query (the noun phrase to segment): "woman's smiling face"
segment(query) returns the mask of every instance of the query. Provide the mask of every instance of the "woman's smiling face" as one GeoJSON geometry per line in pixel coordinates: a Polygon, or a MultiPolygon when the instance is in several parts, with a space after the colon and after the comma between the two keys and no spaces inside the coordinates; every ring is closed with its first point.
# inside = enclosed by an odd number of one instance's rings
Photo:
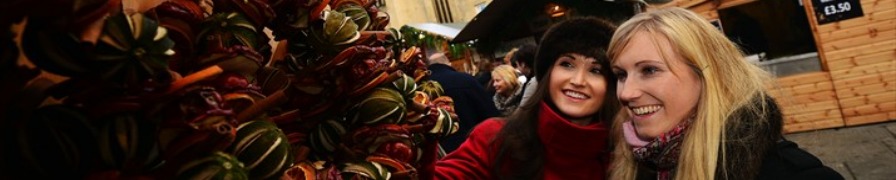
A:
{"type": "Polygon", "coordinates": [[[602,67],[595,58],[583,56],[583,55],[573,53],[571,54],[564,54],[559,57],[553,65],[550,73],[549,86],[549,93],[553,102],[562,113],[575,119],[570,119],[573,123],[582,124],[587,124],[601,107],[605,96],[608,80],[600,73],[608,67],[602,67]]]}
{"type": "Polygon", "coordinates": [[[668,132],[683,121],[691,117],[696,110],[702,87],[702,80],[680,55],[675,54],[667,38],[641,31],[636,33],[619,55],[613,62],[613,70],[617,77],[617,94],[621,104],[630,116],[635,130],[639,138],[649,141],[664,133],[668,132]]]}

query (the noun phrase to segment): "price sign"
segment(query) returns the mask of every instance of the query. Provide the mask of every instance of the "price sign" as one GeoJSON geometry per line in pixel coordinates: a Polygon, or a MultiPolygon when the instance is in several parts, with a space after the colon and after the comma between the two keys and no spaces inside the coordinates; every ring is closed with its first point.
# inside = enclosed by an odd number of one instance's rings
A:
{"type": "Polygon", "coordinates": [[[837,21],[859,17],[863,16],[864,14],[860,4],[859,0],[813,0],[813,7],[819,24],[824,24],[837,21]]]}

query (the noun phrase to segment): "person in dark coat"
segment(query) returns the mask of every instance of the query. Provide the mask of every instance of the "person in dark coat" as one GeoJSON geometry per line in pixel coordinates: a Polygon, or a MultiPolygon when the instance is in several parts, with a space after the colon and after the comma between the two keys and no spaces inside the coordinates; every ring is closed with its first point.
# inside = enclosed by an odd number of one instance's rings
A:
{"type": "Polygon", "coordinates": [[[459,72],[450,66],[447,57],[442,53],[435,53],[429,57],[429,64],[428,68],[431,72],[430,79],[440,83],[446,95],[450,97],[454,100],[455,111],[458,116],[460,126],[457,132],[439,141],[446,153],[450,153],[465,141],[471,129],[484,120],[491,117],[495,117],[500,115],[493,102],[484,89],[471,75],[459,72]]]}
{"type": "Polygon", "coordinates": [[[523,87],[521,100],[521,104],[526,102],[534,93],[538,80],[534,76],[535,54],[537,50],[535,45],[528,44],[520,47],[511,60],[514,66],[521,74],[525,76],[527,80],[525,82],[521,82],[523,87]]]}
{"type": "Polygon", "coordinates": [[[776,103],[767,90],[768,82],[773,82],[769,73],[745,60],[743,55],[734,44],[699,14],[680,8],[664,8],[636,15],[620,26],[614,34],[608,50],[617,83],[617,96],[623,107],[622,114],[613,124],[615,139],[610,179],[650,179],[654,180],[691,179],[844,179],[841,175],[832,169],[823,165],[817,158],[783,137],[783,117],[776,103]]]}
{"type": "Polygon", "coordinates": [[[495,89],[490,87],[492,76],[491,78],[491,73],[493,69],[497,66],[496,62],[490,61],[483,61],[479,63],[479,72],[474,76],[475,78],[481,86],[485,88],[486,93],[488,97],[493,97],[495,93],[495,89]]]}

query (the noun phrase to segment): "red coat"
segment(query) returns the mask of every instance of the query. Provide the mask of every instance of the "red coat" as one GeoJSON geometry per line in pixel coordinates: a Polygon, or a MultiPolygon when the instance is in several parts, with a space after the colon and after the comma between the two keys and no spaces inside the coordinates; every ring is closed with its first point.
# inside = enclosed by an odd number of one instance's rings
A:
{"type": "MultiPolygon", "coordinates": [[[[585,126],[576,125],[557,114],[546,104],[542,103],[540,109],[538,132],[540,138],[545,147],[545,163],[543,171],[544,179],[605,179],[609,160],[609,150],[607,146],[608,127],[605,122],[595,123],[585,126]]],[[[491,173],[494,166],[494,159],[498,146],[491,143],[493,139],[503,126],[505,121],[493,118],[483,122],[474,129],[467,140],[456,150],[434,164],[433,175],[433,179],[496,179],[491,173]]],[[[428,176],[427,172],[420,175],[428,176]]],[[[420,179],[428,179],[426,176],[420,179]]]]}

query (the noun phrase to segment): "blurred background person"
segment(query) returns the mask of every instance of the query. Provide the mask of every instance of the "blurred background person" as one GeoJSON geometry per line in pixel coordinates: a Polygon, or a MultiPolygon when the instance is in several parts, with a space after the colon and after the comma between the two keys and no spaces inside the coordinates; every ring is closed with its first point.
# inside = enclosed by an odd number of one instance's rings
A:
{"type": "Polygon", "coordinates": [[[492,78],[491,73],[495,66],[500,65],[493,61],[481,61],[478,66],[479,70],[475,76],[474,76],[478,83],[483,87],[484,87],[487,94],[487,97],[493,97],[495,93],[495,91],[493,87],[492,89],[490,83],[492,78]]]}
{"type": "Polygon", "coordinates": [[[522,93],[520,104],[524,103],[531,97],[534,92],[537,85],[538,79],[534,77],[534,64],[535,54],[537,50],[535,45],[531,45],[527,44],[520,47],[517,52],[515,52],[511,60],[514,66],[522,75],[526,77],[526,81],[521,81],[522,93]]]}
{"type": "Polygon", "coordinates": [[[522,95],[521,93],[523,88],[517,78],[516,69],[509,65],[499,65],[492,72],[492,86],[495,90],[495,95],[492,97],[496,108],[500,111],[502,116],[506,117],[513,113],[519,105],[522,95]]]}

